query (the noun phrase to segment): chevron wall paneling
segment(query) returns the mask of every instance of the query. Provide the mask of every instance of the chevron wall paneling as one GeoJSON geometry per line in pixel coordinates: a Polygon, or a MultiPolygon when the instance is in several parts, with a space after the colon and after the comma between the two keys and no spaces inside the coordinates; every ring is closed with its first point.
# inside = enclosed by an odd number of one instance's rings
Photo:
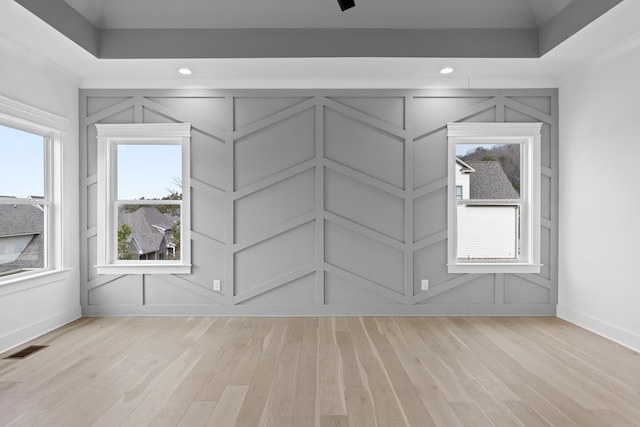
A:
{"type": "Polygon", "coordinates": [[[557,91],[552,89],[523,90],[453,90],[422,91],[366,90],[249,90],[227,91],[201,90],[82,90],[80,119],[82,220],[82,304],[85,315],[386,315],[554,315],[557,298],[557,171],[558,136],[557,91]],[[446,122],[509,122],[543,122],[542,173],[542,273],[534,275],[492,274],[449,275],[446,270],[447,224],[447,155],[446,122]],[[95,123],[157,123],[192,122],[191,171],[192,203],[192,273],[188,275],[96,275],[97,162],[95,123]],[[213,279],[221,280],[221,291],[213,291],[213,279]],[[421,279],[429,279],[429,290],[421,291],[421,279]]]}

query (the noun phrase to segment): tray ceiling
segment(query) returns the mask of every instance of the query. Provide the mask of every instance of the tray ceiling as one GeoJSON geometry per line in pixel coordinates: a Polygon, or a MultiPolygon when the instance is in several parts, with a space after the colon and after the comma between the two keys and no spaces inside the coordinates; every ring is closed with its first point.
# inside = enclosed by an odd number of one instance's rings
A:
{"type": "Polygon", "coordinates": [[[334,0],[48,0],[14,0],[98,58],[122,59],[213,58],[401,57],[412,58],[536,58],[543,55],[623,0],[356,0],[356,7],[342,12],[334,0]]]}

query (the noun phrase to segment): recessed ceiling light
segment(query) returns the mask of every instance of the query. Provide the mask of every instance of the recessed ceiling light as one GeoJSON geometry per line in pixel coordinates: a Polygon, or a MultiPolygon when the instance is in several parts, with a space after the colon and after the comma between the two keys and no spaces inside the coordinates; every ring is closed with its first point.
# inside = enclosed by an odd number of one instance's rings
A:
{"type": "Polygon", "coordinates": [[[442,67],[439,71],[441,75],[442,74],[444,75],[453,73],[454,69],[454,68],[447,66],[446,67],[442,67]]]}
{"type": "Polygon", "coordinates": [[[183,75],[190,75],[192,74],[192,70],[188,68],[180,68],[179,70],[178,68],[178,73],[182,74],[183,75]]]}

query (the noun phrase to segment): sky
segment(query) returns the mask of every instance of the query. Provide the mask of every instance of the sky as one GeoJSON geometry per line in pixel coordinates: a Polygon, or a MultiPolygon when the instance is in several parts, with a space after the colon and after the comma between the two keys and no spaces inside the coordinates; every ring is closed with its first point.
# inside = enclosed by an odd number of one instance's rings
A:
{"type": "MultiPolygon", "coordinates": [[[[180,190],[175,180],[182,178],[181,145],[118,145],[118,198],[124,200],[161,198],[171,192],[180,190]]],[[[31,196],[44,196],[44,137],[5,126],[0,125],[0,162],[0,196],[10,196],[24,198],[31,196]]]]}
{"type": "Polygon", "coordinates": [[[44,196],[44,140],[42,136],[0,125],[0,171],[0,196],[11,196],[23,198],[30,196],[44,196]]]}
{"type": "Polygon", "coordinates": [[[182,178],[182,161],[181,146],[173,144],[169,145],[165,144],[152,145],[148,144],[119,144],[117,155],[117,200],[133,200],[142,198],[149,199],[159,199],[167,195],[171,192],[180,190],[176,181],[182,178]]]}

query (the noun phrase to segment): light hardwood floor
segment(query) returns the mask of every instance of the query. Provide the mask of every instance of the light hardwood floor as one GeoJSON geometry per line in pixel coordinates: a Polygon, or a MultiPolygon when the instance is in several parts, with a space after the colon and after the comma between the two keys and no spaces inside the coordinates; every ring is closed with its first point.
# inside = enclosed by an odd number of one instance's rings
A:
{"type": "Polygon", "coordinates": [[[362,426],[366,427],[429,426],[640,426],[640,355],[556,318],[411,318],[393,317],[309,318],[193,318],[83,318],[27,344],[46,344],[50,346],[22,360],[0,360],[0,425],[77,426],[293,426],[297,427],[362,426]]]}

